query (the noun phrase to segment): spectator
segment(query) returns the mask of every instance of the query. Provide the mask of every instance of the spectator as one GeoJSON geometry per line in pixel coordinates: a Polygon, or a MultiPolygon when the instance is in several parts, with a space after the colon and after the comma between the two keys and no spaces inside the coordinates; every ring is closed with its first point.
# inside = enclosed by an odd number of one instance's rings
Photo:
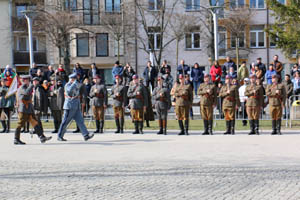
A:
{"type": "Polygon", "coordinates": [[[167,60],[164,60],[160,69],[160,73],[163,75],[166,74],[166,69],[169,69],[170,73],[171,71],[171,66],[167,64],[167,60]]]}
{"type": "Polygon", "coordinates": [[[38,69],[39,69],[37,65],[34,63],[33,64],[33,65],[29,72],[30,75],[32,79],[35,77],[36,77],[38,69]]]}
{"type": "Polygon", "coordinates": [[[130,64],[131,63],[127,63],[125,66],[123,73],[124,83],[125,86],[129,86],[129,85],[132,80],[133,75],[135,75],[136,74],[134,70],[130,64]]]}
{"type": "Polygon", "coordinates": [[[73,73],[77,73],[75,74],[79,75],[79,81],[82,82],[84,75],[84,71],[80,65],[79,63],[76,63],[73,70],[73,73]]]}
{"type": "Polygon", "coordinates": [[[172,75],[171,76],[171,72],[167,67],[166,72],[162,77],[163,77],[163,85],[166,89],[167,87],[170,92],[173,86],[173,83],[174,79],[172,75]]]}
{"type": "Polygon", "coordinates": [[[39,84],[42,85],[44,80],[45,80],[45,78],[41,69],[38,69],[35,77],[39,78],[39,84]]]}
{"type": "Polygon", "coordinates": [[[63,88],[65,85],[68,81],[68,77],[66,71],[64,69],[62,64],[59,64],[58,68],[55,72],[57,80],[63,81],[62,82],[63,88]]]}
{"type": "Polygon", "coordinates": [[[50,78],[55,72],[53,69],[52,65],[49,65],[48,67],[48,71],[46,71],[44,75],[46,80],[48,80],[50,82],[51,81],[50,78]]]}
{"type": "Polygon", "coordinates": [[[95,63],[92,63],[89,70],[88,71],[87,75],[89,76],[85,77],[86,79],[87,77],[90,81],[91,82],[96,75],[100,76],[100,71],[97,67],[95,63]]]}
{"type": "Polygon", "coordinates": [[[90,108],[90,100],[89,96],[92,85],[90,82],[90,79],[89,78],[85,78],[83,84],[84,82],[84,84],[86,91],[87,95],[84,96],[85,98],[86,105],[84,115],[87,116],[89,112],[90,108]]]}
{"type": "Polygon", "coordinates": [[[146,86],[148,89],[151,83],[152,90],[151,88],[151,90],[152,92],[155,86],[154,83],[155,85],[155,80],[157,76],[157,72],[155,68],[151,65],[151,61],[149,61],[148,60],[147,65],[143,73],[143,76],[145,80],[146,86]]]}
{"type": "Polygon", "coordinates": [[[5,83],[8,88],[11,84],[13,80],[16,75],[16,73],[11,69],[9,65],[7,65],[5,70],[4,71],[1,75],[2,80],[3,79],[6,79],[5,83]]]}
{"type": "MultiPolygon", "coordinates": [[[[295,74],[295,78],[292,80],[293,84],[293,94],[295,95],[299,95],[300,93],[300,72],[297,71],[295,74]]],[[[298,100],[298,97],[296,97],[296,100],[298,100]]]]}
{"type": "Polygon", "coordinates": [[[210,70],[210,73],[212,81],[216,84],[216,87],[220,81],[221,81],[222,71],[221,67],[218,62],[219,61],[214,61],[214,63],[210,70]]]}
{"type": "Polygon", "coordinates": [[[298,64],[294,64],[291,70],[290,74],[293,78],[295,74],[295,72],[300,71],[299,68],[298,64]]]}
{"type": "Polygon", "coordinates": [[[271,85],[272,83],[272,75],[275,74],[276,74],[276,72],[273,67],[273,64],[270,64],[269,67],[269,71],[268,69],[265,75],[265,79],[266,79],[268,85],[271,85]]]}
{"type": "Polygon", "coordinates": [[[197,92],[200,85],[203,81],[204,75],[203,76],[203,71],[200,67],[198,63],[195,63],[191,71],[191,76],[193,84],[194,91],[195,93],[193,94],[197,95],[197,92]]]}
{"type": "Polygon", "coordinates": [[[236,65],[233,60],[231,60],[230,56],[227,56],[226,58],[226,62],[224,63],[222,71],[223,71],[222,76],[225,80],[225,76],[229,73],[230,67],[233,67],[234,71],[238,70],[237,69],[236,65]]]}
{"type": "Polygon", "coordinates": [[[282,64],[278,59],[279,58],[278,55],[275,55],[273,58],[273,62],[270,64],[273,64],[274,69],[279,77],[278,79],[279,83],[280,83],[282,79],[281,77],[281,73],[283,69],[283,65],[282,64]]]}
{"type": "Polygon", "coordinates": [[[234,67],[231,66],[229,69],[228,75],[232,77],[232,79],[237,79],[237,73],[234,68],[234,67]]]}
{"type": "Polygon", "coordinates": [[[255,74],[257,78],[258,79],[262,80],[263,75],[263,71],[260,69],[258,65],[255,65],[255,74]]]}
{"type": "Polygon", "coordinates": [[[255,64],[253,61],[250,66],[250,76],[254,74],[255,74],[255,64]]]}
{"type": "Polygon", "coordinates": [[[180,64],[177,68],[177,76],[180,74],[185,74],[183,75],[188,74],[189,70],[190,72],[190,67],[187,65],[186,65],[184,60],[182,60],[181,59],[180,64]]]}
{"type": "Polygon", "coordinates": [[[242,113],[243,121],[242,119],[243,126],[247,126],[247,117],[246,106],[246,102],[248,97],[246,96],[245,95],[245,90],[248,85],[249,85],[249,81],[250,81],[248,77],[243,80],[244,84],[239,88],[239,94],[241,105],[242,113]]]}
{"type": "Polygon", "coordinates": [[[243,61],[240,67],[239,66],[237,77],[241,85],[245,84],[244,83],[245,78],[249,78],[249,71],[246,65],[246,63],[247,62],[243,61]]]}
{"type": "Polygon", "coordinates": [[[288,99],[292,96],[293,92],[293,83],[291,81],[290,76],[291,75],[287,74],[285,76],[284,86],[285,86],[287,101],[287,105],[285,107],[285,112],[284,116],[285,120],[288,116],[289,119],[290,111],[289,113],[290,109],[290,106],[292,102],[292,101],[293,100],[289,101],[291,99],[288,99]]]}
{"type": "Polygon", "coordinates": [[[123,66],[120,65],[119,61],[116,61],[114,66],[112,70],[112,74],[114,82],[115,82],[115,76],[118,75],[122,78],[120,79],[123,79],[123,73],[124,69],[123,66]]]}
{"type": "Polygon", "coordinates": [[[257,57],[257,63],[256,64],[259,68],[260,69],[262,70],[262,78],[264,81],[264,77],[266,72],[266,68],[265,64],[264,64],[260,61],[263,60],[259,57],[258,59],[257,57]]]}

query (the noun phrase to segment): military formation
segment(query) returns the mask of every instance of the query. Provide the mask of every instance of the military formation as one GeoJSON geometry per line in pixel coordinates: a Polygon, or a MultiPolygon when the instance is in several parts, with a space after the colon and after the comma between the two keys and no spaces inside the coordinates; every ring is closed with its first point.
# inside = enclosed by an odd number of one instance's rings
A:
{"type": "MultiPolygon", "coordinates": [[[[124,69],[117,62],[114,72],[114,85],[108,90],[102,76],[98,72],[94,64],[85,82],[79,72],[80,66],[75,68],[73,73],[67,77],[61,74],[65,74],[61,64],[56,72],[49,75],[48,79],[50,83],[45,80],[41,81],[39,70],[33,67],[29,75],[20,76],[20,83],[16,95],[7,96],[9,89],[6,78],[1,78],[0,97],[0,120],[3,128],[2,132],[10,133],[10,119],[13,111],[16,107],[18,119],[17,127],[15,133],[14,144],[19,145],[26,144],[21,139],[21,129],[28,130],[30,124],[33,129],[32,134],[36,134],[43,144],[52,138],[45,136],[41,117],[48,114],[48,107],[50,109],[54,127],[53,133],[57,133],[57,141],[67,141],[64,137],[70,123],[75,120],[77,128],[74,133],[81,132],[85,141],[92,139],[95,133],[104,133],[105,115],[107,109],[112,106],[116,129],[115,134],[123,134],[125,127],[125,112],[128,108],[134,128],[133,134],[143,134],[144,122],[149,122],[153,116],[153,110],[155,111],[159,129],[157,135],[167,135],[168,113],[173,106],[179,129],[178,135],[189,135],[190,119],[193,119],[193,106],[199,106],[204,128],[202,135],[213,135],[214,108],[220,109],[225,121],[226,126],[224,135],[234,135],[235,131],[237,110],[241,107],[239,87],[245,83],[243,95],[247,98],[244,105],[250,128],[249,135],[259,135],[259,120],[264,108],[269,104],[270,114],[272,121],[272,135],[281,134],[281,121],[286,100],[291,95],[286,92],[287,85],[281,83],[281,76],[276,73],[272,74],[270,83],[265,88],[261,83],[261,79],[254,72],[247,78],[237,81],[236,77],[230,71],[224,78],[224,85],[213,81],[211,74],[203,73],[203,82],[195,85],[190,79],[189,69],[182,60],[175,81],[170,73],[171,68],[165,61],[160,73],[151,84],[147,87],[143,79],[137,75],[128,63],[124,69]],[[92,110],[92,116],[97,126],[93,134],[89,132],[84,122],[84,117],[90,106],[92,110]],[[194,95],[199,96],[199,102],[194,102],[194,95]],[[108,98],[112,99],[109,106],[108,98]],[[93,84],[88,85],[89,79],[93,84]]],[[[155,68],[148,64],[144,76],[156,75],[155,68]]],[[[199,72],[198,65],[194,73],[199,72]]]]}

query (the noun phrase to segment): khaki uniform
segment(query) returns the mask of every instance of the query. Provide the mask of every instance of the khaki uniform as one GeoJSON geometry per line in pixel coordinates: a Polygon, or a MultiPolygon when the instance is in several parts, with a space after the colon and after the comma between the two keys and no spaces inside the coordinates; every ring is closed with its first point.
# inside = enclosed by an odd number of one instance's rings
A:
{"type": "Polygon", "coordinates": [[[219,95],[219,96],[223,98],[223,102],[222,106],[224,115],[225,116],[227,131],[226,130],[225,134],[234,134],[235,122],[235,112],[237,105],[238,107],[240,106],[240,102],[239,97],[238,87],[234,85],[223,85],[221,89],[219,95]],[[228,89],[230,91],[229,94],[227,93],[228,89]]]}
{"type": "Polygon", "coordinates": [[[248,134],[259,134],[259,117],[262,106],[263,108],[264,98],[264,93],[263,88],[261,85],[251,84],[252,85],[248,85],[245,90],[245,96],[249,97],[248,98],[246,104],[246,109],[249,120],[251,132],[248,134]]]}
{"type": "Polygon", "coordinates": [[[175,106],[175,110],[177,118],[181,132],[180,131],[179,135],[184,135],[184,134],[188,135],[189,123],[189,112],[191,107],[193,103],[193,93],[191,85],[187,84],[188,85],[183,85],[179,84],[175,87],[174,94],[174,95],[176,99],[175,106]],[[183,121],[181,120],[185,120],[185,127],[183,127],[183,121]]]}
{"type": "Polygon", "coordinates": [[[111,95],[113,99],[113,103],[114,115],[117,128],[117,131],[114,133],[123,133],[124,119],[124,109],[126,96],[126,87],[122,85],[114,85],[111,90],[111,95]]]}
{"type": "Polygon", "coordinates": [[[217,89],[214,83],[202,83],[200,85],[197,93],[201,96],[200,101],[200,108],[201,114],[204,124],[204,131],[203,135],[212,134],[213,116],[213,106],[217,104],[217,89]],[[209,91],[209,92],[206,91],[210,90],[209,91]]]}

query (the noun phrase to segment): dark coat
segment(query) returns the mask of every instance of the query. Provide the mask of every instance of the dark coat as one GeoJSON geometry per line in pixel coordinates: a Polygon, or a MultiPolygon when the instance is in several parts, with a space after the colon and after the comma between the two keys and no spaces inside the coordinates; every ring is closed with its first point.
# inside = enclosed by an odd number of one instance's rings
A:
{"type": "Polygon", "coordinates": [[[45,91],[41,85],[36,85],[38,86],[34,87],[33,100],[33,107],[35,111],[39,111],[45,113],[47,113],[48,109],[48,99],[47,95],[45,91]]]}
{"type": "Polygon", "coordinates": [[[157,76],[158,75],[157,71],[155,67],[152,67],[149,69],[149,67],[146,67],[143,73],[143,76],[146,82],[149,81],[154,81],[154,80],[157,76]],[[150,73],[150,77],[149,75],[149,71],[150,70],[151,70],[150,73]]]}

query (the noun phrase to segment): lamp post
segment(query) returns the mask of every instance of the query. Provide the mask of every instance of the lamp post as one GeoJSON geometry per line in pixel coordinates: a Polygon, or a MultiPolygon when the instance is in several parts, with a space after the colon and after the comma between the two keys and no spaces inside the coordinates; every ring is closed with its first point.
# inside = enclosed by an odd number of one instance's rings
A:
{"type": "Polygon", "coordinates": [[[28,27],[28,32],[29,44],[29,48],[30,64],[30,68],[33,68],[34,59],[33,50],[33,45],[32,28],[32,21],[33,11],[27,10],[22,12],[24,13],[24,14],[27,21],[28,27]]]}

